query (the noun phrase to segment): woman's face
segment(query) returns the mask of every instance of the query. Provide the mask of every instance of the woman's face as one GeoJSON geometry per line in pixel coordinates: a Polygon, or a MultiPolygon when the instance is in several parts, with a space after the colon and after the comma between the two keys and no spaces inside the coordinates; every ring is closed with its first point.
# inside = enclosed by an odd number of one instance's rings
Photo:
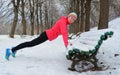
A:
{"type": "Polygon", "coordinates": [[[71,16],[68,17],[68,21],[70,24],[74,22],[77,18],[76,17],[71,15],[71,16]]]}

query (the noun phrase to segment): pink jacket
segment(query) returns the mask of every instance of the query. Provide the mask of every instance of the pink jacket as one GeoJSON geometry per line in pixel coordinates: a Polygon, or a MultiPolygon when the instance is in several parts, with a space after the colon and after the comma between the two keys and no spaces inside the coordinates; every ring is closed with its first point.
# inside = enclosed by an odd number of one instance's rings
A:
{"type": "Polygon", "coordinates": [[[67,25],[69,25],[69,23],[67,19],[67,17],[62,16],[54,25],[51,29],[46,30],[46,33],[49,40],[51,41],[58,37],[58,35],[62,35],[64,42],[64,44],[67,48],[68,42],[68,34],[67,25]]]}

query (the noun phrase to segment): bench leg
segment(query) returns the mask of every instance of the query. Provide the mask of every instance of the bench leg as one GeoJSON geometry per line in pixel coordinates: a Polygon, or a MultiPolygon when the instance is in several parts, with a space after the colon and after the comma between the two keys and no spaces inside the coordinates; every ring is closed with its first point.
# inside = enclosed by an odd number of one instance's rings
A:
{"type": "Polygon", "coordinates": [[[75,60],[74,61],[75,57],[72,61],[71,67],[69,68],[68,69],[72,71],[76,71],[75,66],[76,64],[80,62],[80,60],[75,60]]]}

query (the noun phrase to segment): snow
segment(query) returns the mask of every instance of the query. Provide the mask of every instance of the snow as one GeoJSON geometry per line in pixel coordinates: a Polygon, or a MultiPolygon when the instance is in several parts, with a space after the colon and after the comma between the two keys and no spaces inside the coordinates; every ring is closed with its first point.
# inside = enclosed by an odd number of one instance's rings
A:
{"type": "Polygon", "coordinates": [[[120,54],[120,41],[119,39],[120,35],[119,31],[120,33],[120,18],[118,18],[110,22],[109,23],[109,28],[100,30],[92,29],[91,31],[80,34],[80,37],[78,37],[75,39],[69,41],[73,44],[73,47],[79,48],[84,50],[88,50],[93,48],[95,45],[97,40],[99,39],[100,35],[104,34],[107,31],[113,31],[114,33],[114,35],[112,37],[105,41],[103,43],[99,50],[99,55],[98,53],[97,58],[107,66],[111,66],[109,67],[111,68],[105,71],[89,71],[80,73],[78,72],[74,72],[67,69],[71,65],[71,61],[67,60],[66,57],[66,50],[64,46],[64,44],[62,40],[62,36],[60,36],[56,39],[53,41],[46,41],[46,42],[41,44],[34,47],[29,48],[25,48],[18,51],[15,58],[11,57],[10,56],[10,61],[5,60],[4,55],[5,57],[5,49],[7,48],[11,48],[23,42],[29,41],[37,37],[37,35],[32,37],[31,36],[27,36],[22,38],[18,35],[16,35],[14,39],[8,37],[8,35],[0,35],[0,75],[89,75],[87,74],[92,75],[119,75],[120,71],[120,57],[119,55],[115,57],[114,55],[116,54],[120,54]],[[116,68],[117,69],[112,69],[112,68],[116,68]],[[102,54],[104,51],[104,55],[102,54]]]}

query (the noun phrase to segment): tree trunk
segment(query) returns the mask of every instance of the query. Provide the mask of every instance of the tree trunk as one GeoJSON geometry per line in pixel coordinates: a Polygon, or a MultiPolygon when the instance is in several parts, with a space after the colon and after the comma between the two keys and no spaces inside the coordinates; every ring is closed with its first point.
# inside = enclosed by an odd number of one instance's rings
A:
{"type": "Polygon", "coordinates": [[[84,30],[84,4],[85,0],[81,0],[81,19],[80,23],[81,21],[80,26],[80,32],[83,32],[84,30]]]}
{"type": "Polygon", "coordinates": [[[78,33],[80,30],[80,17],[79,19],[80,13],[80,0],[76,0],[75,5],[75,11],[77,15],[77,20],[76,20],[74,25],[75,27],[74,31],[76,32],[74,33],[78,33]]]}
{"type": "Polygon", "coordinates": [[[36,2],[36,12],[37,18],[36,16],[37,26],[37,34],[39,34],[39,21],[38,10],[38,0],[36,2]]]}
{"type": "Polygon", "coordinates": [[[109,0],[100,0],[100,15],[99,22],[98,29],[101,29],[108,28],[108,24],[109,10],[109,0]]]}
{"type": "Polygon", "coordinates": [[[89,31],[90,29],[90,16],[91,4],[91,0],[86,0],[85,9],[85,31],[89,31]]]}
{"type": "Polygon", "coordinates": [[[21,11],[22,21],[23,31],[22,35],[26,35],[26,21],[25,17],[24,10],[25,5],[24,0],[20,0],[22,1],[22,13],[21,11]]]}
{"type": "Polygon", "coordinates": [[[12,38],[14,38],[14,35],[17,23],[18,19],[18,10],[20,2],[20,0],[17,0],[17,5],[15,1],[16,0],[12,0],[13,5],[14,9],[13,11],[14,13],[14,17],[13,24],[11,28],[11,30],[9,36],[12,38]]]}
{"type": "Polygon", "coordinates": [[[44,8],[45,12],[45,29],[48,29],[49,27],[49,26],[48,23],[49,25],[48,20],[48,7],[46,3],[44,8]]]}
{"type": "Polygon", "coordinates": [[[31,0],[29,0],[30,12],[30,18],[31,30],[31,36],[34,35],[34,0],[32,0],[32,2],[31,4],[31,0]]]}
{"type": "Polygon", "coordinates": [[[42,33],[43,31],[43,27],[42,14],[42,6],[43,2],[40,0],[39,5],[38,4],[39,8],[40,20],[40,27],[42,33]]]}

